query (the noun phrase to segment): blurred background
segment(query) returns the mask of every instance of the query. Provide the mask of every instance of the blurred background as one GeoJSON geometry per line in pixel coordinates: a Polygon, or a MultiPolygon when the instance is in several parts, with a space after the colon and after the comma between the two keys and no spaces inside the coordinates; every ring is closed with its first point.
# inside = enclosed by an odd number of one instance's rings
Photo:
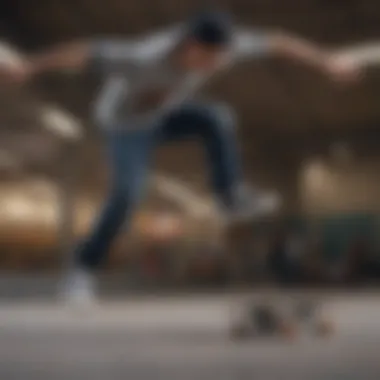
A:
{"type": "MultiPolygon", "coordinates": [[[[288,62],[266,59],[237,66],[230,72],[214,81],[205,91],[207,95],[232,104],[239,117],[239,130],[247,179],[262,187],[277,190],[285,201],[279,219],[252,224],[251,240],[236,242],[236,253],[245,264],[241,276],[247,284],[278,278],[291,283],[341,285],[375,284],[380,278],[380,201],[379,105],[380,91],[379,69],[371,69],[361,83],[341,88],[312,70],[288,62]]],[[[28,89],[0,88],[0,268],[2,272],[32,276],[55,275],[69,262],[72,245],[88,231],[104,197],[107,179],[101,141],[97,129],[90,122],[92,102],[99,83],[90,75],[51,74],[30,85],[28,89]]],[[[203,215],[202,210],[210,205],[212,195],[206,182],[203,152],[195,142],[160,148],[155,161],[156,171],[147,200],[135,219],[134,228],[130,234],[123,233],[114,247],[107,269],[109,275],[120,274],[141,288],[153,283],[155,287],[221,287],[225,285],[227,269],[217,221],[203,215]]],[[[153,3],[113,0],[105,4],[91,0],[69,1],[47,0],[36,3],[24,0],[2,0],[0,22],[3,56],[11,49],[24,53],[38,51],[60,42],[103,35],[130,37],[161,28],[184,19],[202,5],[186,1],[180,3],[162,0],[153,3]]],[[[380,7],[372,0],[289,0],[283,1],[225,1],[219,4],[233,13],[240,24],[262,28],[282,28],[327,45],[343,47],[377,38],[380,7]]]]}
{"type": "MultiPolygon", "coordinates": [[[[322,75],[297,64],[270,58],[240,65],[214,81],[204,90],[206,95],[233,105],[239,118],[239,131],[246,178],[264,189],[277,190],[285,202],[278,218],[250,223],[248,238],[237,238],[233,254],[240,262],[237,283],[258,296],[261,288],[274,286],[285,296],[284,286],[317,291],[334,299],[330,302],[341,336],[328,344],[309,341],[293,345],[257,342],[244,347],[226,343],[229,304],[222,295],[231,290],[228,261],[219,220],[206,212],[212,204],[212,195],[206,179],[203,152],[194,141],[164,147],[157,152],[149,194],[134,221],[132,230],[119,236],[103,274],[101,288],[110,296],[123,296],[117,305],[111,303],[88,316],[68,315],[54,305],[37,299],[56,295],[57,281],[71,263],[73,246],[87,233],[106,193],[107,175],[101,138],[89,115],[99,83],[92,75],[49,74],[23,88],[0,87],[0,302],[0,374],[2,379],[122,379],[127,373],[135,378],[264,379],[379,379],[379,303],[376,288],[380,283],[380,68],[371,68],[361,83],[339,88],[322,75]],[[133,298],[136,293],[154,294],[153,299],[133,298]],[[173,298],[156,298],[160,292],[173,298]]],[[[128,38],[179,22],[204,5],[200,0],[107,0],[0,0],[0,61],[16,53],[32,53],[71,39],[108,35],[128,38]]],[[[374,0],[222,0],[215,2],[233,13],[239,24],[261,28],[282,28],[330,46],[343,47],[380,38],[380,4],[374,0]]]]}

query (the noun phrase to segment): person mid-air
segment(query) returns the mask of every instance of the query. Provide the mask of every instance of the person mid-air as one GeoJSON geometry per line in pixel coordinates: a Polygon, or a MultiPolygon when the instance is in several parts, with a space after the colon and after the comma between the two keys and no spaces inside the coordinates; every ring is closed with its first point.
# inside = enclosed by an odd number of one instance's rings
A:
{"type": "Polygon", "coordinates": [[[277,205],[276,199],[271,195],[251,190],[244,184],[235,130],[235,119],[230,109],[224,105],[197,101],[192,97],[198,89],[215,74],[221,74],[239,61],[261,57],[272,54],[279,55],[301,62],[339,80],[349,79],[355,75],[355,69],[345,62],[332,59],[330,53],[307,41],[280,32],[258,31],[235,26],[227,14],[216,12],[204,12],[186,22],[163,31],[125,40],[104,39],[66,44],[26,60],[21,64],[0,68],[2,75],[15,83],[21,83],[44,72],[72,69],[77,70],[92,70],[104,79],[104,84],[95,106],[94,112],[96,123],[104,132],[104,141],[108,148],[109,168],[112,176],[108,199],[92,231],[76,250],[76,267],[69,277],[64,293],[70,301],[87,302],[93,299],[94,291],[93,273],[103,262],[114,238],[123,225],[130,220],[144,193],[144,189],[151,165],[152,153],[157,145],[169,140],[177,140],[197,136],[206,149],[212,185],[221,208],[221,216],[233,227],[234,221],[273,212],[277,205]]]}

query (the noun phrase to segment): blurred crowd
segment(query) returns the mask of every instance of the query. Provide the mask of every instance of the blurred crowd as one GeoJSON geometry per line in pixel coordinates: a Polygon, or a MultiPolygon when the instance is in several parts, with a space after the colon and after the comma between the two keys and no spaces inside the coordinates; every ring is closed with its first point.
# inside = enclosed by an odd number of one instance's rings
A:
{"type": "Polygon", "coordinates": [[[328,285],[339,284],[344,285],[366,283],[380,279],[380,255],[365,237],[355,237],[345,246],[343,251],[331,257],[325,249],[323,242],[319,239],[297,231],[287,230],[276,233],[269,241],[265,247],[261,247],[261,254],[257,254],[257,248],[254,244],[246,253],[247,260],[252,259],[252,266],[253,272],[261,268],[264,278],[283,286],[302,285],[328,285]]]}
{"type": "MultiPolygon", "coordinates": [[[[380,247],[376,239],[375,223],[361,224],[337,222],[328,228],[313,229],[303,226],[277,222],[264,225],[253,225],[249,228],[246,241],[237,241],[232,253],[222,244],[215,244],[204,238],[200,241],[190,240],[182,236],[172,239],[142,239],[139,243],[128,247],[124,244],[116,245],[110,258],[106,272],[122,274],[139,286],[195,287],[224,288],[237,282],[252,286],[267,284],[275,284],[279,286],[352,286],[380,284],[380,247]]],[[[48,273],[60,271],[69,258],[64,256],[59,248],[46,250],[36,246],[20,247],[0,246],[0,270],[18,273],[48,273]]]]}
{"type": "Polygon", "coordinates": [[[285,286],[346,286],[373,285],[380,281],[380,249],[370,234],[362,233],[360,228],[349,228],[345,229],[343,224],[341,230],[346,231],[345,235],[341,236],[336,232],[332,234],[311,232],[302,228],[278,226],[265,231],[252,225],[252,233],[249,239],[241,244],[237,244],[234,252],[225,252],[222,247],[208,246],[204,244],[199,246],[193,245],[186,253],[186,260],[178,251],[178,247],[165,248],[154,245],[143,254],[139,265],[146,278],[169,279],[172,273],[176,273],[176,280],[180,279],[183,283],[200,286],[204,285],[213,286],[229,285],[233,281],[254,285],[269,283],[285,286]],[[238,279],[235,274],[232,280],[231,267],[231,256],[238,265],[238,279]]]}
{"type": "Polygon", "coordinates": [[[192,286],[207,286],[211,287],[230,286],[235,280],[248,285],[273,284],[280,286],[346,286],[373,285],[380,281],[380,252],[364,237],[354,235],[343,251],[333,257],[326,252],[322,242],[317,238],[292,230],[280,230],[271,235],[267,235],[260,238],[254,237],[232,252],[226,252],[221,248],[203,246],[190,248],[184,257],[175,247],[154,245],[145,249],[134,266],[130,266],[131,272],[138,274],[139,280],[143,283],[187,285],[192,286]],[[238,278],[231,274],[231,257],[238,262],[239,269],[238,278]]]}

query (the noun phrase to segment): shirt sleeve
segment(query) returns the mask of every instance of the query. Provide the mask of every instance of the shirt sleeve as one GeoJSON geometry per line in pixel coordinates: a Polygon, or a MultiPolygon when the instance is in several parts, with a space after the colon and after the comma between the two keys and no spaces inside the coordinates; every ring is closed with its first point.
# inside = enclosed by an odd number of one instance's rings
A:
{"type": "Polygon", "coordinates": [[[91,42],[91,57],[90,61],[92,66],[96,69],[106,73],[111,73],[116,71],[120,68],[124,69],[129,66],[144,64],[164,54],[169,48],[175,44],[176,40],[179,36],[179,27],[173,27],[166,30],[149,34],[132,40],[126,40],[104,39],[96,40],[91,42]]]}
{"type": "Polygon", "coordinates": [[[96,71],[104,73],[117,71],[118,69],[127,64],[134,64],[138,62],[140,53],[139,52],[139,47],[138,43],[134,42],[106,39],[93,41],[91,42],[90,63],[90,67],[96,71]]]}
{"type": "Polygon", "coordinates": [[[238,29],[235,36],[235,45],[234,50],[236,58],[239,59],[259,58],[270,54],[271,46],[269,33],[261,31],[246,29],[238,29]]]}

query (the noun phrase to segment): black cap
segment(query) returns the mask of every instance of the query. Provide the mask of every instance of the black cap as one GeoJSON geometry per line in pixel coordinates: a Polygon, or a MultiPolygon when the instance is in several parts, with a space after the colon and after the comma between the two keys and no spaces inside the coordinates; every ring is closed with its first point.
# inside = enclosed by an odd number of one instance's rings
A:
{"type": "Polygon", "coordinates": [[[212,11],[210,12],[203,12],[197,15],[190,21],[189,25],[188,36],[196,40],[201,43],[212,46],[223,46],[229,44],[232,38],[232,22],[229,16],[222,12],[212,11]]]}

